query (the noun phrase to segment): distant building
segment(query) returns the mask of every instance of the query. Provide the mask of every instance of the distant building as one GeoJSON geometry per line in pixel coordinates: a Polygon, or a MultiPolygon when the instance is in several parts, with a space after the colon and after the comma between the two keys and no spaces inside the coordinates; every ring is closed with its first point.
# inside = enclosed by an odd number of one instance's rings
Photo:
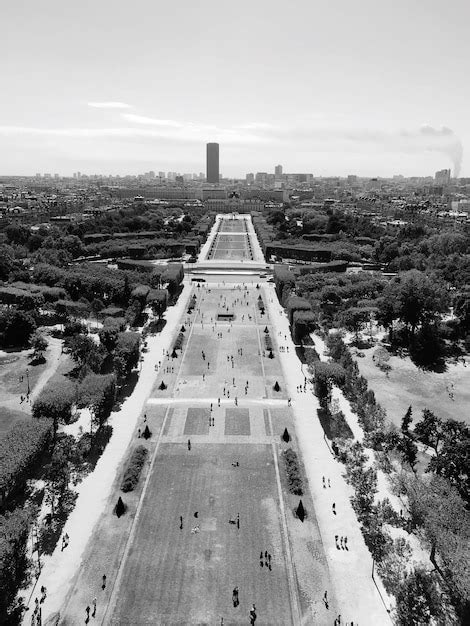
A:
{"type": "Polygon", "coordinates": [[[434,179],[436,184],[441,185],[446,185],[450,184],[451,174],[451,170],[449,169],[442,169],[444,170],[436,171],[434,179]]]}
{"type": "Polygon", "coordinates": [[[347,178],[347,182],[350,184],[355,184],[357,181],[357,175],[348,175],[347,178]]]}
{"type": "Polygon", "coordinates": [[[206,179],[208,183],[215,184],[219,183],[219,143],[208,143],[206,146],[206,179]]]}
{"type": "Polygon", "coordinates": [[[246,176],[246,183],[248,184],[252,184],[254,183],[255,177],[253,173],[247,173],[246,176]]]}
{"type": "Polygon", "coordinates": [[[281,178],[283,173],[283,169],[282,165],[277,165],[274,170],[275,178],[277,179],[281,178]]]}
{"type": "Polygon", "coordinates": [[[158,174],[159,179],[165,180],[166,176],[164,171],[159,171],[158,174]]]}

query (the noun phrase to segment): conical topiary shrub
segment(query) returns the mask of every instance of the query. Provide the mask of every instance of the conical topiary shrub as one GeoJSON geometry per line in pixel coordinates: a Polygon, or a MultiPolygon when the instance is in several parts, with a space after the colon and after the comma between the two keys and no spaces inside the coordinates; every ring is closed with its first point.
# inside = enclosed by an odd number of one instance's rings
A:
{"type": "Polygon", "coordinates": [[[263,332],[268,334],[269,332],[268,327],[267,329],[267,325],[264,330],[265,331],[263,332]]]}
{"type": "Polygon", "coordinates": [[[173,349],[173,351],[171,355],[171,359],[172,357],[173,359],[178,357],[178,355],[175,349],[173,349]]]}
{"type": "Polygon", "coordinates": [[[300,499],[299,504],[296,509],[296,514],[298,518],[302,522],[303,522],[306,516],[306,512],[303,505],[302,500],[301,501],[300,499]]]}
{"type": "Polygon", "coordinates": [[[274,357],[272,350],[270,350],[268,357],[268,358],[273,359],[274,357]]]}
{"type": "Polygon", "coordinates": [[[146,440],[150,438],[152,433],[151,432],[148,426],[149,425],[146,425],[144,430],[142,434],[142,437],[146,439],[146,440]]]}
{"type": "Polygon", "coordinates": [[[274,391],[279,392],[280,390],[280,386],[278,382],[279,381],[276,381],[273,387],[274,391]]]}
{"type": "Polygon", "coordinates": [[[186,330],[184,325],[182,325],[180,333],[181,332],[185,332],[185,330],[186,330]]]}
{"type": "Polygon", "coordinates": [[[287,428],[285,428],[285,429],[282,436],[283,441],[287,443],[289,442],[291,438],[289,433],[288,432],[287,428]]]}
{"type": "Polygon", "coordinates": [[[114,511],[117,517],[119,518],[124,514],[126,510],[126,506],[123,501],[121,497],[119,497],[116,505],[114,511]]]}
{"type": "Polygon", "coordinates": [[[163,380],[162,380],[159,386],[160,391],[161,390],[165,390],[167,387],[163,380]]]}

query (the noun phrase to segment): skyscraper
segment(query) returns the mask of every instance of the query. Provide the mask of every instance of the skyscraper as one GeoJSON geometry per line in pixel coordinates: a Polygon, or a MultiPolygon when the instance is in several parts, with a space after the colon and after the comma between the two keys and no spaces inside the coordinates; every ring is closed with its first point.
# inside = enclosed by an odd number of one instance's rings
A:
{"type": "Polygon", "coordinates": [[[276,179],[282,177],[283,169],[282,165],[278,165],[276,166],[275,167],[275,175],[276,179]]]}
{"type": "Polygon", "coordinates": [[[219,143],[208,143],[206,146],[206,179],[208,183],[219,184],[219,143]]]}

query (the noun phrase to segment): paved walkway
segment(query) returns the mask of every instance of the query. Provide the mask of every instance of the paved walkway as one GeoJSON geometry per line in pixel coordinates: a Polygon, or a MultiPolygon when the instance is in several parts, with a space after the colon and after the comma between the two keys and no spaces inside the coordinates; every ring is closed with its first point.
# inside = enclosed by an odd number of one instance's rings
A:
{"type": "Polygon", "coordinates": [[[353,492],[342,476],[344,469],[334,458],[324,438],[324,433],[316,414],[319,404],[313,393],[296,393],[296,387],[304,382],[304,375],[290,335],[287,316],[280,306],[272,284],[262,286],[271,323],[277,331],[288,337],[282,343],[289,347],[289,352],[280,352],[279,356],[283,368],[285,379],[291,393],[297,435],[315,507],[315,511],[337,596],[342,620],[362,624],[389,624],[391,620],[372,578],[372,557],[364,542],[356,516],[350,502],[353,492]],[[348,550],[336,549],[335,536],[347,536],[348,550]],[[332,487],[323,487],[323,476],[332,487]],[[332,509],[333,502],[336,508],[336,516],[332,509]]]}
{"type": "MultiPolygon", "coordinates": [[[[113,428],[113,434],[94,471],[77,486],[78,500],[62,531],[70,536],[70,544],[62,553],[60,541],[51,556],[43,558],[42,572],[36,583],[26,590],[25,595],[29,609],[34,608],[34,598],[40,595],[38,590],[44,585],[47,589],[47,599],[43,606],[43,620],[60,609],[71,586],[72,580],[80,565],[86,545],[105,506],[115,479],[118,466],[126,453],[144,404],[150,393],[155,379],[155,364],[161,356],[163,348],[168,349],[175,332],[176,326],[184,312],[191,292],[191,286],[187,281],[175,307],[171,307],[165,314],[167,323],[161,333],[147,339],[148,351],[144,356],[138,381],[131,395],[126,399],[117,413],[112,413],[108,421],[113,428]]],[[[31,619],[31,612],[27,611],[24,618],[24,623],[29,623],[31,619]]]]}

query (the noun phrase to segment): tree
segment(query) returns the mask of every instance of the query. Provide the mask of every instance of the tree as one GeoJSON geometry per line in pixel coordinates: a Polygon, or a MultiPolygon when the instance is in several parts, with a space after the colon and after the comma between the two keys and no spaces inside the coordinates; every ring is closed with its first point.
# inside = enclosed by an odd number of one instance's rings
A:
{"type": "Polygon", "coordinates": [[[119,496],[117,503],[115,507],[114,511],[117,517],[119,518],[124,514],[126,510],[126,506],[123,501],[121,497],[119,496]]]}
{"type": "Polygon", "coordinates": [[[21,622],[21,616],[13,615],[15,608],[15,599],[19,589],[25,581],[29,563],[27,555],[27,543],[29,531],[30,513],[26,508],[18,507],[11,512],[6,512],[5,515],[0,515],[0,588],[2,592],[0,596],[0,624],[16,624],[21,622]]]}
{"type": "Polygon", "coordinates": [[[119,324],[106,324],[99,330],[98,334],[100,341],[100,343],[104,346],[108,353],[112,353],[115,348],[117,342],[118,334],[120,331],[119,324]]]}
{"type": "Polygon", "coordinates": [[[2,343],[6,346],[25,346],[29,341],[32,334],[36,329],[36,323],[30,314],[17,309],[10,309],[3,317],[3,338],[2,343]]]}
{"type": "Polygon", "coordinates": [[[280,390],[280,386],[278,382],[279,381],[276,381],[273,387],[274,391],[279,392],[280,390]]]}
{"type": "Polygon", "coordinates": [[[75,386],[69,379],[64,376],[55,376],[44,388],[34,402],[32,409],[32,413],[33,417],[38,419],[47,418],[52,418],[54,425],[56,431],[59,423],[67,423],[71,420],[72,407],[76,398],[76,390],[75,386]]]}
{"type": "Polygon", "coordinates": [[[132,369],[136,367],[139,361],[140,349],[140,334],[133,332],[119,332],[115,350],[115,355],[114,360],[120,363],[119,367],[122,371],[121,375],[128,375],[132,369]]]}
{"type": "Polygon", "coordinates": [[[348,331],[353,332],[356,340],[358,340],[360,331],[369,320],[370,318],[370,310],[366,308],[352,307],[342,312],[339,317],[340,324],[345,327],[348,331]]]}
{"type": "Polygon", "coordinates": [[[422,413],[422,419],[416,423],[414,431],[415,436],[424,444],[431,447],[437,455],[439,448],[439,446],[444,437],[443,421],[431,411],[425,408],[422,413]]]}
{"type": "Polygon", "coordinates": [[[110,414],[116,398],[116,382],[114,374],[102,375],[92,373],[88,373],[83,379],[80,385],[78,394],[81,404],[89,407],[93,417],[93,421],[98,428],[103,424],[110,414]]]}
{"type": "Polygon", "coordinates": [[[333,384],[340,385],[344,382],[345,376],[345,371],[343,367],[336,363],[328,363],[319,361],[314,364],[314,378],[315,392],[321,403],[326,403],[330,395],[333,384]]]}
{"type": "Polygon", "coordinates": [[[413,527],[421,527],[430,546],[430,559],[439,570],[445,581],[455,604],[459,611],[468,610],[470,599],[470,571],[468,567],[470,560],[470,515],[463,500],[456,489],[444,478],[437,476],[432,476],[430,480],[408,478],[404,483],[413,527]]]}
{"type": "Polygon", "coordinates": [[[456,487],[464,500],[470,504],[470,431],[464,422],[458,422],[454,420],[449,420],[442,423],[443,437],[443,441],[441,447],[434,457],[432,457],[427,470],[448,479],[451,484],[456,487]]]}
{"type": "Polygon", "coordinates": [[[92,338],[84,335],[77,335],[70,338],[67,343],[72,358],[82,369],[86,364],[93,372],[99,372],[105,356],[104,352],[104,348],[96,344],[92,338]]]}
{"type": "Polygon", "coordinates": [[[303,505],[302,500],[300,500],[298,505],[296,509],[296,514],[302,523],[303,522],[306,516],[306,512],[303,505]]]}
{"type": "Polygon", "coordinates": [[[441,599],[437,587],[434,576],[422,568],[416,568],[412,573],[408,575],[404,582],[400,587],[396,596],[397,604],[397,614],[399,622],[402,626],[420,626],[431,623],[432,617],[438,617],[441,613],[441,599]]]}
{"type": "Polygon", "coordinates": [[[103,302],[98,298],[94,298],[91,303],[91,309],[95,316],[96,321],[98,326],[98,316],[99,312],[105,308],[105,306],[103,302]]]}
{"type": "Polygon", "coordinates": [[[43,354],[48,347],[48,343],[46,339],[43,334],[36,330],[32,335],[30,339],[30,344],[34,351],[33,356],[34,360],[43,360],[43,354]]]}
{"type": "Polygon", "coordinates": [[[411,424],[413,419],[412,416],[412,406],[410,405],[407,410],[402,420],[401,429],[403,433],[408,435],[409,433],[409,427],[411,424]]]}
{"type": "Polygon", "coordinates": [[[282,436],[283,441],[287,443],[289,442],[291,438],[289,433],[286,427],[285,429],[282,436]]]}
{"type": "Polygon", "coordinates": [[[417,446],[411,438],[407,436],[402,436],[397,446],[397,450],[401,453],[406,462],[410,465],[411,469],[414,471],[417,460],[417,456],[418,450],[417,446]]]}
{"type": "Polygon", "coordinates": [[[411,270],[401,274],[391,283],[386,287],[383,293],[384,298],[396,303],[396,313],[399,319],[410,328],[413,335],[417,326],[434,320],[439,313],[444,312],[446,308],[444,287],[434,278],[417,270],[411,270]]]}

